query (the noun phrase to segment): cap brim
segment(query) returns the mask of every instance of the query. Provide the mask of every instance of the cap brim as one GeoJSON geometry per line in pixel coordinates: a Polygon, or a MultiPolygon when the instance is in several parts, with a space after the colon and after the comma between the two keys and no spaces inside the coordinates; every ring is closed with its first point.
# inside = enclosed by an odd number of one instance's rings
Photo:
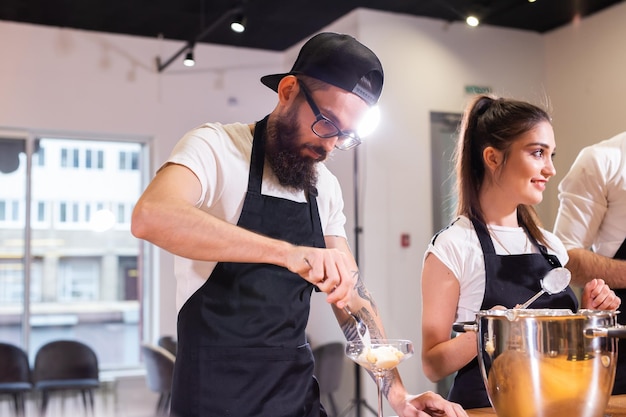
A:
{"type": "Polygon", "coordinates": [[[279,83],[280,83],[281,79],[288,75],[290,75],[290,73],[283,73],[281,74],[274,74],[268,75],[261,77],[261,82],[266,86],[270,88],[275,91],[277,91],[279,83]]]}

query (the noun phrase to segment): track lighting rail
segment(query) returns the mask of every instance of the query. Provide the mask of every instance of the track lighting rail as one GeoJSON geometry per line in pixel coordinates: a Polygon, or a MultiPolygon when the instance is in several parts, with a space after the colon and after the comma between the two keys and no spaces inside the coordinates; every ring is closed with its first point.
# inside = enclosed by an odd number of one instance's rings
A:
{"type": "Polygon", "coordinates": [[[189,41],[172,56],[163,63],[158,55],[156,58],[157,71],[160,73],[164,71],[171,63],[187,51],[191,51],[196,43],[200,42],[204,39],[216,29],[221,26],[234,15],[243,12],[242,7],[238,6],[227,11],[218,19],[206,28],[198,35],[194,39],[189,41]]]}

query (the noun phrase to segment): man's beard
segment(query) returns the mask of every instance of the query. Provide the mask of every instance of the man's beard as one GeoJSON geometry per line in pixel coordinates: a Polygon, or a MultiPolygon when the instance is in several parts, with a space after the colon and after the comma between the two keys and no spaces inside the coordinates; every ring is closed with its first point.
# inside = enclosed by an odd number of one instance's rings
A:
{"type": "Polygon", "coordinates": [[[298,144],[299,125],[295,112],[291,111],[284,116],[277,116],[275,120],[269,119],[267,126],[266,156],[280,184],[293,189],[307,191],[315,187],[317,180],[317,173],[316,164],[326,158],[326,150],[320,146],[313,149],[322,156],[317,160],[301,155],[301,151],[304,145],[298,144]]]}

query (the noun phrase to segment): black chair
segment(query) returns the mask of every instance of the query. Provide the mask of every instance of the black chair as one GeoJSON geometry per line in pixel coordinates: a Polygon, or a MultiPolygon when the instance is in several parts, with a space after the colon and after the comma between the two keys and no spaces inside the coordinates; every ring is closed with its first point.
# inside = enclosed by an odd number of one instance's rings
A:
{"type": "Polygon", "coordinates": [[[54,392],[60,392],[77,391],[81,393],[85,410],[87,410],[87,396],[89,400],[89,404],[93,415],[94,409],[94,400],[93,391],[99,387],[99,373],[98,360],[94,351],[87,345],[75,340],[61,340],[46,343],[36,352],[33,373],[34,388],[42,393],[40,412],[43,417],[46,412],[50,394],[54,392]]]}
{"type": "Polygon", "coordinates": [[[314,374],[318,381],[320,389],[320,397],[326,396],[329,404],[329,417],[337,416],[338,411],[333,395],[340,386],[344,366],[344,362],[346,358],[345,353],[345,348],[343,344],[339,342],[332,342],[318,346],[312,350],[315,362],[314,374]]]}
{"type": "Polygon", "coordinates": [[[32,390],[31,373],[29,361],[26,352],[19,347],[8,343],[0,343],[0,394],[9,394],[13,397],[16,414],[19,416],[25,416],[25,395],[32,390]]]}
{"type": "Polygon", "coordinates": [[[158,340],[157,342],[158,346],[165,348],[167,350],[175,356],[176,356],[177,352],[177,341],[171,336],[161,336],[158,340]]]}
{"type": "Polygon", "coordinates": [[[143,344],[142,350],[146,371],[146,379],[147,385],[150,390],[159,394],[156,411],[157,416],[168,415],[171,401],[171,392],[174,370],[175,356],[163,347],[147,344],[143,344]]]}

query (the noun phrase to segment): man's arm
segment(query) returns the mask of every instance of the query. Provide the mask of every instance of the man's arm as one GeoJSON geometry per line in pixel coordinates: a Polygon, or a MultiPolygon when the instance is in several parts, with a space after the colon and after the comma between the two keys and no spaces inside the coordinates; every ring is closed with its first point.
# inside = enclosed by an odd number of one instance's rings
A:
{"type": "Polygon", "coordinates": [[[608,198],[610,186],[607,179],[614,176],[606,171],[609,169],[612,153],[602,151],[594,145],[582,150],[559,185],[559,198],[560,202],[555,222],[554,232],[568,250],[569,260],[566,266],[572,273],[572,283],[582,287],[588,282],[596,278],[603,279],[611,288],[626,288],[626,262],[617,260],[595,253],[590,249],[599,234],[610,204],[608,198]]]}
{"type": "MultiPolygon", "coordinates": [[[[423,416],[425,412],[430,415],[457,417],[466,417],[467,415],[460,405],[447,401],[438,394],[429,391],[418,395],[409,395],[396,368],[385,375],[381,389],[394,411],[401,417],[423,416]]],[[[372,339],[380,339],[386,337],[380,316],[374,300],[359,275],[356,263],[350,251],[346,239],[342,237],[332,236],[325,237],[327,247],[341,250],[349,259],[349,264],[354,275],[357,279],[354,285],[354,290],[348,304],[349,309],[360,317],[367,325],[372,339]]],[[[358,342],[359,338],[354,320],[343,310],[333,304],[333,310],[340,326],[347,340],[358,342]]]]}
{"type": "Polygon", "coordinates": [[[596,278],[602,279],[612,288],[626,288],[626,261],[614,259],[594,253],[590,250],[580,248],[568,249],[569,260],[566,266],[572,273],[572,283],[582,287],[588,282],[596,278]]]}
{"type": "Polygon", "coordinates": [[[336,249],[324,249],[293,245],[287,242],[267,237],[247,230],[217,218],[197,208],[194,204],[200,199],[201,189],[200,181],[191,170],[181,165],[171,164],[160,170],[139,199],[134,209],[131,224],[131,232],[135,237],[146,240],[178,256],[203,261],[265,263],[278,265],[286,268],[319,287],[322,292],[328,293],[327,302],[337,303],[341,308],[347,303],[353,288],[355,279],[350,271],[353,267],[344,253],[336,249]]]}
{"type": "Polygon", "coordinates": [[[191,259],[209,261],[252,262],[264,261],[276,264],[283,262],[289,249],[288,243],[266,238],[221,220],[204,212],[195,206],[195,202],[199,200],[201,191],[200,182],[193,172],[182,165],[170,164],[160,170],[139,199],[134,209],[131,224],[131,231],[135,237],[146,240],[176,255],[191,259]]]}

